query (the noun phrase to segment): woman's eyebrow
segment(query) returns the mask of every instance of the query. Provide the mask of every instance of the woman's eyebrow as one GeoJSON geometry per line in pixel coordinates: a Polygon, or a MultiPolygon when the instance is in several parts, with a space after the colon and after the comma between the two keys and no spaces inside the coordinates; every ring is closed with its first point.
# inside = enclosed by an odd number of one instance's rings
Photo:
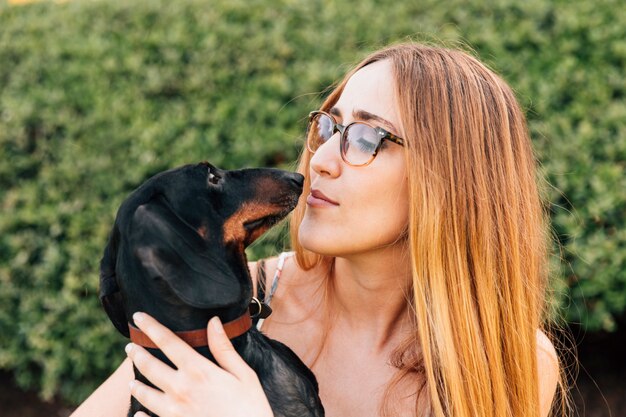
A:
{"type": "MultiPolygon", "coordinates": [[[[353,110],[352,115],[355,119],[359,119],[365,121],[369,121],[373,120],[385,125],[387,129],[394,133],[398,131],[392,123],[385,119],[372,113],[371,113],[364,110],[358,109],[357,110],[353,110]]],[[[332,107],[329,111],[329,113],[340,118],[342,117],[341,111],[337,107],[332,107]]]]}
{"type": "Polygon", "coordinates": [[[364,110],[353,110],[352,114],[354,118],[359,119],[366,121],[374,120],[386,126],[390,130],[394,133],[398,131],[392,123],[385,119],[381,117],[371,113],[364,110]]]}

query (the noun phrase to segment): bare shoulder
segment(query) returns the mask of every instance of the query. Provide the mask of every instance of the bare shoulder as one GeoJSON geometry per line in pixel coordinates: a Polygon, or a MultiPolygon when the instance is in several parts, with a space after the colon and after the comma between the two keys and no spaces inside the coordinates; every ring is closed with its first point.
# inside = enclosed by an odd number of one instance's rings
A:
{"type": "Polygon", "coordinates": [[[548,359],[558,365],[558,362],[556,350],[553,344],[548,337],[542,330],[538,329],[536,333],[538,354],[541,355],[543,354],[546,357],[543,359],[548,359]]]}
{"type": "Polygon", "coordinates": [[[556,349],[546,334],[538,328],[536,333],[537,343],[537,362],[539,382],[540,408],[542,417],[548,415],[552,404],[558,383],[559,377],[559,363],[556,349]]]}

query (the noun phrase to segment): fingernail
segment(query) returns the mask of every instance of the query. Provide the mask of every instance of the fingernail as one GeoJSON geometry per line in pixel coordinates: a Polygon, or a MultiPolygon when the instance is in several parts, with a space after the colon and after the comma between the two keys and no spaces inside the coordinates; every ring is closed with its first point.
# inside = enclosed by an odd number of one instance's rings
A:
{"type": "Polygon", "coordinates": [[[135,323],[139,323],[143,321],[144,317],[145,317],[143,313],[139,312],[137,312],[133,314],[133,319],[135,323]]]}
{"type": "Polygon", "coordinates": [[[221,334],[224,333],[224,330],[220,320],[219,317],[215,316],[217,317],[212,318],[210,323],[214,330],[216,332],[221,334]]]}
{"type": "Polygon", "coordinates": [[[126,354],[129,354],[131,351],[133,347],[133,343],[129,343],[125,346],[125,350],[126,354]]]}

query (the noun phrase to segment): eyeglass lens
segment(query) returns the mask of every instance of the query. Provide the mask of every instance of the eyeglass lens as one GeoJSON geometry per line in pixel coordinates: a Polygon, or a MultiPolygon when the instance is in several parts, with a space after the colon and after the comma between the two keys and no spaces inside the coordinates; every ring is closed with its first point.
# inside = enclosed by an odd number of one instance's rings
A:
{"type": "MultiPolygon", "coordinates": [[[[357,122],[350,125],[344,133],[341,143],[341,150],[346,160],[350,163],[356,165],[364,164],[368,162],[374,154],[380,142],[380,138],[377,132],[371,127],[362,123],[357,122]]],[[[324,143],[330,139],[334,133],[334,122],[331,118],[324,114],[317,114],[311,122],[310,133],[307,139],[310,150],[314,152],[324,143]]]]}

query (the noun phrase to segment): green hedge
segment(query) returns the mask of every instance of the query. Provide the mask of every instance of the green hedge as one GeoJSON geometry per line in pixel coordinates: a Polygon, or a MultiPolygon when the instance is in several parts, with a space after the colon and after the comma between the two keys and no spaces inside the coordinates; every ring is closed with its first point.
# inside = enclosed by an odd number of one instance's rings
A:
{"type": "MultiPolygon", "coordinates": [[[[173,166],[207,159],[222,167],[273,166],[292,168],[300,147],[306,114],[319,104],[321,92],[366,53],[387,43],[409,39],[439,38],[451,44],[467,44],[512,84],[527,111],[531,129],[546,178],[554,187],[549,190],[555,233],[562,250],[555,258],[555,306],[562,306],[566,318],[590,328],[611,330],[626,308],[626,129],[625,124],[626,10],[618,0],[580,2],[540,0],[483,2],[462,0],[405,2],[368,0],[337,2],[305,0],[117,1],[32,4],[18,7],[0,5],[0,333],[0,367],[13,370],[22,386],[37,388],[45,398],[58,393],[70,401],[81,401],[122,360],[124,339],[117,334],[98,304],[98,262],[118,205],[128,193],[150,175],[173,166]]],[[[250,250],[251,259],[273,253],[285,234],[277,231],[250,250]]]]}

